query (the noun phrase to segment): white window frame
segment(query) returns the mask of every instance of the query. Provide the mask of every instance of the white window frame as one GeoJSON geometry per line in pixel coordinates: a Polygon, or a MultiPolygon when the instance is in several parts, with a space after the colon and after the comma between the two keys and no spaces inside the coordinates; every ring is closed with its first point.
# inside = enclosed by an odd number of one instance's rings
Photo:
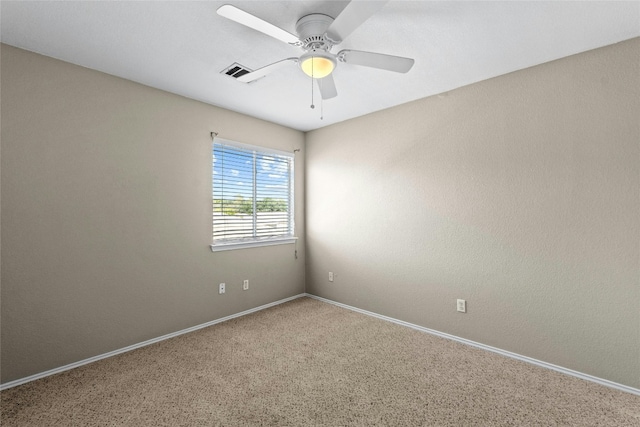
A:
{"type": "Polygon", "coordinates": [[[288,212],[288,227],[289,231],[286,236],[270,237],[256,237],[256,219],[258,213],[256,207],[257,202],[255,197],[257,184],[255,170],[252,184],[254,196],[253,199],[253,232],[254,236],[250,238],[245,237],[240,239],[224,239],[216,241],[214,237],[214,230],[216,218],[215,210],[212,211],[212,243],[210,247],[213,252],[246,248],[296,243],[297,238],[295,235],[295,210],[294,181],[295,159],[293,153],[274,149],[251,145],[221,138],[215,137],[211,145],[212,161],[211,169],[212,177],[212,204],[215,205],[216,190],[215,185],[215,176],[214,172],[215,166],[215,154],[214,150],[217,145],[222,145],[244,151],[249,151],[254,153],[254,166],[258,155],[272,155],[286,157],[290,159],[290,165],[288,185],[288,195],[289,199],[288,212]]]}

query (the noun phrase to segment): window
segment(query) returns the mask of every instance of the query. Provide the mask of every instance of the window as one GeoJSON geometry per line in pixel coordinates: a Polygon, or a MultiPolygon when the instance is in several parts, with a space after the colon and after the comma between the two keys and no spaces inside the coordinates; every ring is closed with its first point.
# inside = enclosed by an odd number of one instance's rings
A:
{"type": "Polygon", "coordinates": [[[211,247],[212,251],[294,242],[294,216],[293,179],[294,161],[293,154],[269,149],[251,146],[221,139],[215,138],[213,144],[213,165],[212,169],[213,205],[213,243],[211,247]]]}

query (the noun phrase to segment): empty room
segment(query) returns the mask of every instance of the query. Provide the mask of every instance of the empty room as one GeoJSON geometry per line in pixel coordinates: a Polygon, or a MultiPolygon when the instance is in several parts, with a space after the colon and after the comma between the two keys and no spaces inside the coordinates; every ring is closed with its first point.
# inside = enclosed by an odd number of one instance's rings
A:
{"type": "Polygon", "coordinates": [[[496,426],[509,425],[640,426],[640,1],[0,1],[0,425],[7,426],[496,426]]]}

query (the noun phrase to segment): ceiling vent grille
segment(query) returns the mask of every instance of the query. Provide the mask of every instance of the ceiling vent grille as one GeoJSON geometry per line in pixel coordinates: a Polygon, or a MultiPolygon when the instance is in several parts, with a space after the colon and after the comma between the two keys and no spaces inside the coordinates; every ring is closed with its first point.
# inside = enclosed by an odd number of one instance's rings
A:
{"type": "Polygon", "coordinates": [[[237,63],[233,63],[233,64],[227,67],[223,70],[222,69],[221,74],[225,74],[236,79],[246,74],[251,72],[252,70],[242,65],[237,63]]]}

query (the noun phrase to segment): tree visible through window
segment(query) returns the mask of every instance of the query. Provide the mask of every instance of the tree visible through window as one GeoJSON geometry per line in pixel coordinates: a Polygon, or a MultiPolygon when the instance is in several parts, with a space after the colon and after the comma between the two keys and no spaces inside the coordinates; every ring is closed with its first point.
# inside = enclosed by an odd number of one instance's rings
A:
{"type": "Polygon", "coordinates": [[[293,215],[293,169],[294,163],[292,154],[250,146],[216,138],[213,144],[213,246],[232,243],[259,242],[293,237],[294,230],[293,215]]]}

